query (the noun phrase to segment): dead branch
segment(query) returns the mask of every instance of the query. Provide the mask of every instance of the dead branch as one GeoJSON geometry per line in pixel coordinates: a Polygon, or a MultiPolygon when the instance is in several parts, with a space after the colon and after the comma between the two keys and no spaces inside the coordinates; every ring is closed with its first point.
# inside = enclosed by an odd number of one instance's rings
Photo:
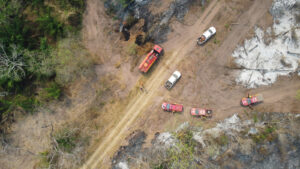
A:
{"type": "Polygon", "coordinates": [[[253,51],[254,49],[258,47],[258,45],[256,45],[251,49],[250,48],[249,53],[253,51]]]}
{"type": "Polygon", "coordinates": [[[4,47],[1,43],[0,46],[0,77],[4,77],[18,80],[23,78],[25,75],[25,69],[24,71],[25,64],[23,60],[22,53],[19,52],[16,46],[17,45],[11,45],[10,48],[12,49],[9,55],[4,48],[4,47]]]}
{"type": "Polygon", "coordinates": [[[243,48],[245,53],[248,57],[248,54],[244,43],[243,48]]]}

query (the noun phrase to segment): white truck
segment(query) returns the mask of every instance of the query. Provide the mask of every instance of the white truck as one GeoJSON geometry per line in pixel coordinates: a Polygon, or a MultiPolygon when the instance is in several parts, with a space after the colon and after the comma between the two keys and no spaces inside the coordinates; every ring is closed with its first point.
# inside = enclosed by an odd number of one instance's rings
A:
{"type": "Polygon", "coordinates": [[[202,45],[209,40],[212,36],[216,34],[216,30],[215,27],[211,27],[203,33],[197,40],[197,44],[200,45],[202,45]]]}
{"type": "Polygon", "coordinates": [[[181,77],[181,73],[180,72],[176,70],[167,81],[165,84],[165,86],[169,91],[181,77]]]}

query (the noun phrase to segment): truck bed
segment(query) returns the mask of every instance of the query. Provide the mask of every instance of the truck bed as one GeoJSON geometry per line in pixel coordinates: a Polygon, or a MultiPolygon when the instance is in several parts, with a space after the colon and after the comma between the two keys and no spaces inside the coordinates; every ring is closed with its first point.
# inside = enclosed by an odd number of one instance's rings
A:
{"type": "Polygon", "coordinates": [[[256,96],[255,94],[257,101],[258,102],[262,102],[264,99],[262,94],[257,94],[256,96]]]}

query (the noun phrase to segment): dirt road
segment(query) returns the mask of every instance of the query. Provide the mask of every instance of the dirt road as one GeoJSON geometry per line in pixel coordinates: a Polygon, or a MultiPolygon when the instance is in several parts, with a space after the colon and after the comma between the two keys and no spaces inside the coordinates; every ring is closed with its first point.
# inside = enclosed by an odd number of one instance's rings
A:
{"type": "Polygon", "coordinates": [[[219,47],[213,51],[211,57],[196,57],[200,53],[204,53],[205,48],[200,48],[194,44],[200,32],[211,26],[212,22],[222,7],[223,1],[214,0],[209,5],[199,19],[191,26],[182,26],[174,27],[174,32],[169,37],[167,42],[163,44],[165,51],[168,51],[161,61],[160,66],[155,68],[145,83],[145,88],[149,91],[146,93],[141,93],[131,100],[124,112],[125,115],[101,142],[98,147],[82,167],[83,169],[109,168],[109,166],[103,165],[103,162],[109,160],[113,152],[117,149],[119,145],[128,133],[128,129],[135,121],[140,114],[148,109],[157,97],[158,93],[160,93],[164,82],[170,74],[170,70],[180,63],[183,59],[190,58],[194,58],[191,62],[198,63],[201,68],[193,72],[196,76],[191,85],[186,85],[190,79],[182,80],[181,89],[183,90],[177,94],[178,99],[185,100],[185,103],[198,104],[192,100],[203,100],[203,105],[210,105],[216,112],[215,120],[222,119],[233,113],[244,111],[239,105],[238,99],[248,92],[260,92],[269,96],[275,90],[281,89],[278,99],[270,100],[267,101],[268,104],[276,103],[294,92],[295,89],[300,88],[300,84],[298,80],[293,85],[283,82],[271,88],[248,90],[238,86],[230,86],[233,76],[227,73],[232,70],[225,67],[233,50],[236,46],[254,26],[258,20],[266,14],[271,3],[271,0],[262,1],[255,0],[246,12],[241,15],[237,26],[233,26],[231,31],[219,47]],[[189,87],[198,92],[193,97],[191,92],[187,92],[189,87]],[[207,95],[207,99],[202,97],[207,95]],[[281,86],[287,86],[284,88],[281,86]]]}

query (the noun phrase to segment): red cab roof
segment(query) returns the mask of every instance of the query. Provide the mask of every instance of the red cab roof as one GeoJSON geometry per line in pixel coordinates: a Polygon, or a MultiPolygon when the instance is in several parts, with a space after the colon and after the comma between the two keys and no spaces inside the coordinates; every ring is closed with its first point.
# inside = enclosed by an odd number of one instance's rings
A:
{"type": "Polygon", "coordinates": [[[158,45],[154,45],[153,49],[159,53],[161,53],[162,49],[163,48],[158,45]]]}

